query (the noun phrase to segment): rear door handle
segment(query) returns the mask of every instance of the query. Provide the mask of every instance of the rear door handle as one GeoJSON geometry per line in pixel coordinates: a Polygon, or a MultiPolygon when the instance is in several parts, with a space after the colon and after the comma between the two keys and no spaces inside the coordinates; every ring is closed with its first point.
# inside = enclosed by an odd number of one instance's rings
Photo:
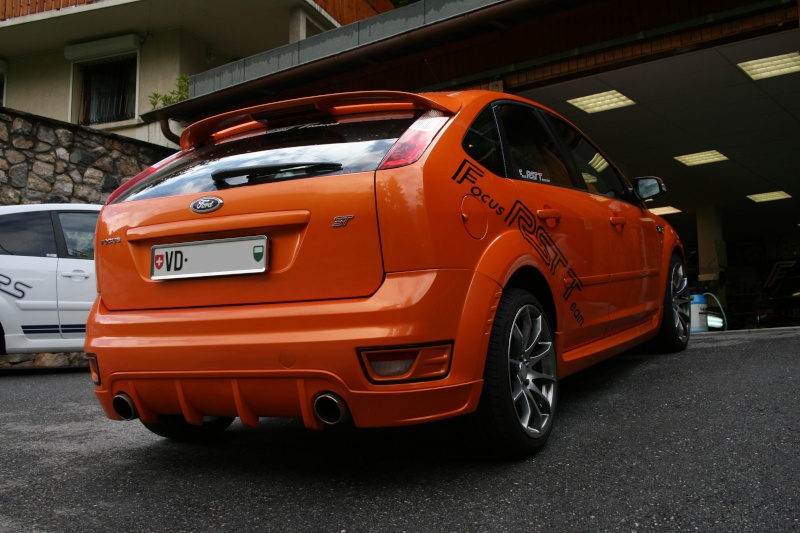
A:
{"type": "Polygon", "coordinates": [[[610,218],[610,223],[614,226],[617,231],[622,231],[623,227],[627,223],[627,219],[624,217],[617,216],[613,216],[611,217],[610,218]]]}
{"type": "Polygon", "coordinates": [[[536,211],[536,214],[539,219],[545,221],[549,227],[554,227],[558,222],[562,216],[561,211],[557,209],[541,209],[536,211]]]}

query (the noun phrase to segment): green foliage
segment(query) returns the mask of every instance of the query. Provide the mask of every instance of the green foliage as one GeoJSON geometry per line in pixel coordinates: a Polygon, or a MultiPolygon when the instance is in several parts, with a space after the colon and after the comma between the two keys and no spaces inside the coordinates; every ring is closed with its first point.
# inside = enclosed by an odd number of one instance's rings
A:
{"type": "Polygon", "coordinates": [[[189,91],[189,75],[183,74],[178,76],[176,82],[176,88],[168,93],[162,94],[156,92],[149,94],[149,100],[154,110],[155,109],[171,105],[187,99],[189,91]]]}

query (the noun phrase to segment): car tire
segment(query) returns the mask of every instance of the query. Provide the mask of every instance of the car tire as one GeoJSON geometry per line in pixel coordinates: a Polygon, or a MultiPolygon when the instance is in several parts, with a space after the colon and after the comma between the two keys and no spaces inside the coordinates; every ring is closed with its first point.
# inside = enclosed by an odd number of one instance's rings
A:
{"type": "Polygon", "coordinates": [[[556,352],[552,329],[542,306],[529,292],[521,289],[510,289],[504,293],[499,303],[491,334],[484,373],[484,381],[477,417],[485,443],[493,453],[503,458],[519,458],[533,454],[544,446],[552,430],[558,389],[556,352]]]}
{"type": "Polygon", "coordinates": [[[682,259],[677,255],[673,255],[671,259],[666,284],[664,303],[664,312],[659,332],[654,341],[654,346],[660,351],[670,353],[685,350],[688,343],[691,331],[691,301],[685,269],[682,259]]]}
{"type": "Polygon", "coordinates": [[[187,442],[205,440],[219,435],[225,431],[234,421],[235,417],[211,417],[204,421],[203,426],[189,424],[182,415],[159,415],[157,423],[142,423],[146,428],[157,435],[174,440],[187,442]]]}

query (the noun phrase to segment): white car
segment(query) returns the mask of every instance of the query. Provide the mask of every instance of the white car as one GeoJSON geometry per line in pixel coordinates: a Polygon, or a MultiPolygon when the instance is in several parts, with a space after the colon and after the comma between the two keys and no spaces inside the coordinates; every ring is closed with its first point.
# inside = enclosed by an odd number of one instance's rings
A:
{"type": "Polygon", "coordinates": [[[31,204],[33,205],[0,206],[0,353],[26,353],[83,351],[86,317],[97,295],[94,260],[94,240],[97,217],[101,206],[84,204],[31,204]]]}

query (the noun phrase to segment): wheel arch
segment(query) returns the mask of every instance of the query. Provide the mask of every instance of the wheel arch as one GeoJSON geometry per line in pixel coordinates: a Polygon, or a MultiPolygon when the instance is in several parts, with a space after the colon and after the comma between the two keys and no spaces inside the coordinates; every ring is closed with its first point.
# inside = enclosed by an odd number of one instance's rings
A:
{"type": "Polygon", "coordinates": [[[662,249],[664,253],[664,259],[666,264],[668,265],[673,254],[677,254],[685,264],[686,260],[682,243],[678,234],[671,226],[665,223],[662,227],[664,230],[664,237],[662,243],[662,249]]]}
{"type": "Polygon", "coordinates": [[[494,280],[504,291],[508,288],[521,288],[530,292],[544,307],[551,326],[554,332],[558,330],[558,313],[554,298],[553,280],[546,275],[547,268],[534,254],[531,246],[520,237],[518,232],[510,231],[501,235],[486,248],[477,266],[476,271],[494,280]]]}
{"type": "Polygon", "coordinates": [[[526,290],[534,296],[543,307],[546,314],[550,322],[551,327],[554,332],[558,330],[558,316],[555,303],[550,286],[541,271],[530,265],[525,265],[516,270],[510,277],[504,287],[504,290],[508,288],[518,288],[526,290]]]}

